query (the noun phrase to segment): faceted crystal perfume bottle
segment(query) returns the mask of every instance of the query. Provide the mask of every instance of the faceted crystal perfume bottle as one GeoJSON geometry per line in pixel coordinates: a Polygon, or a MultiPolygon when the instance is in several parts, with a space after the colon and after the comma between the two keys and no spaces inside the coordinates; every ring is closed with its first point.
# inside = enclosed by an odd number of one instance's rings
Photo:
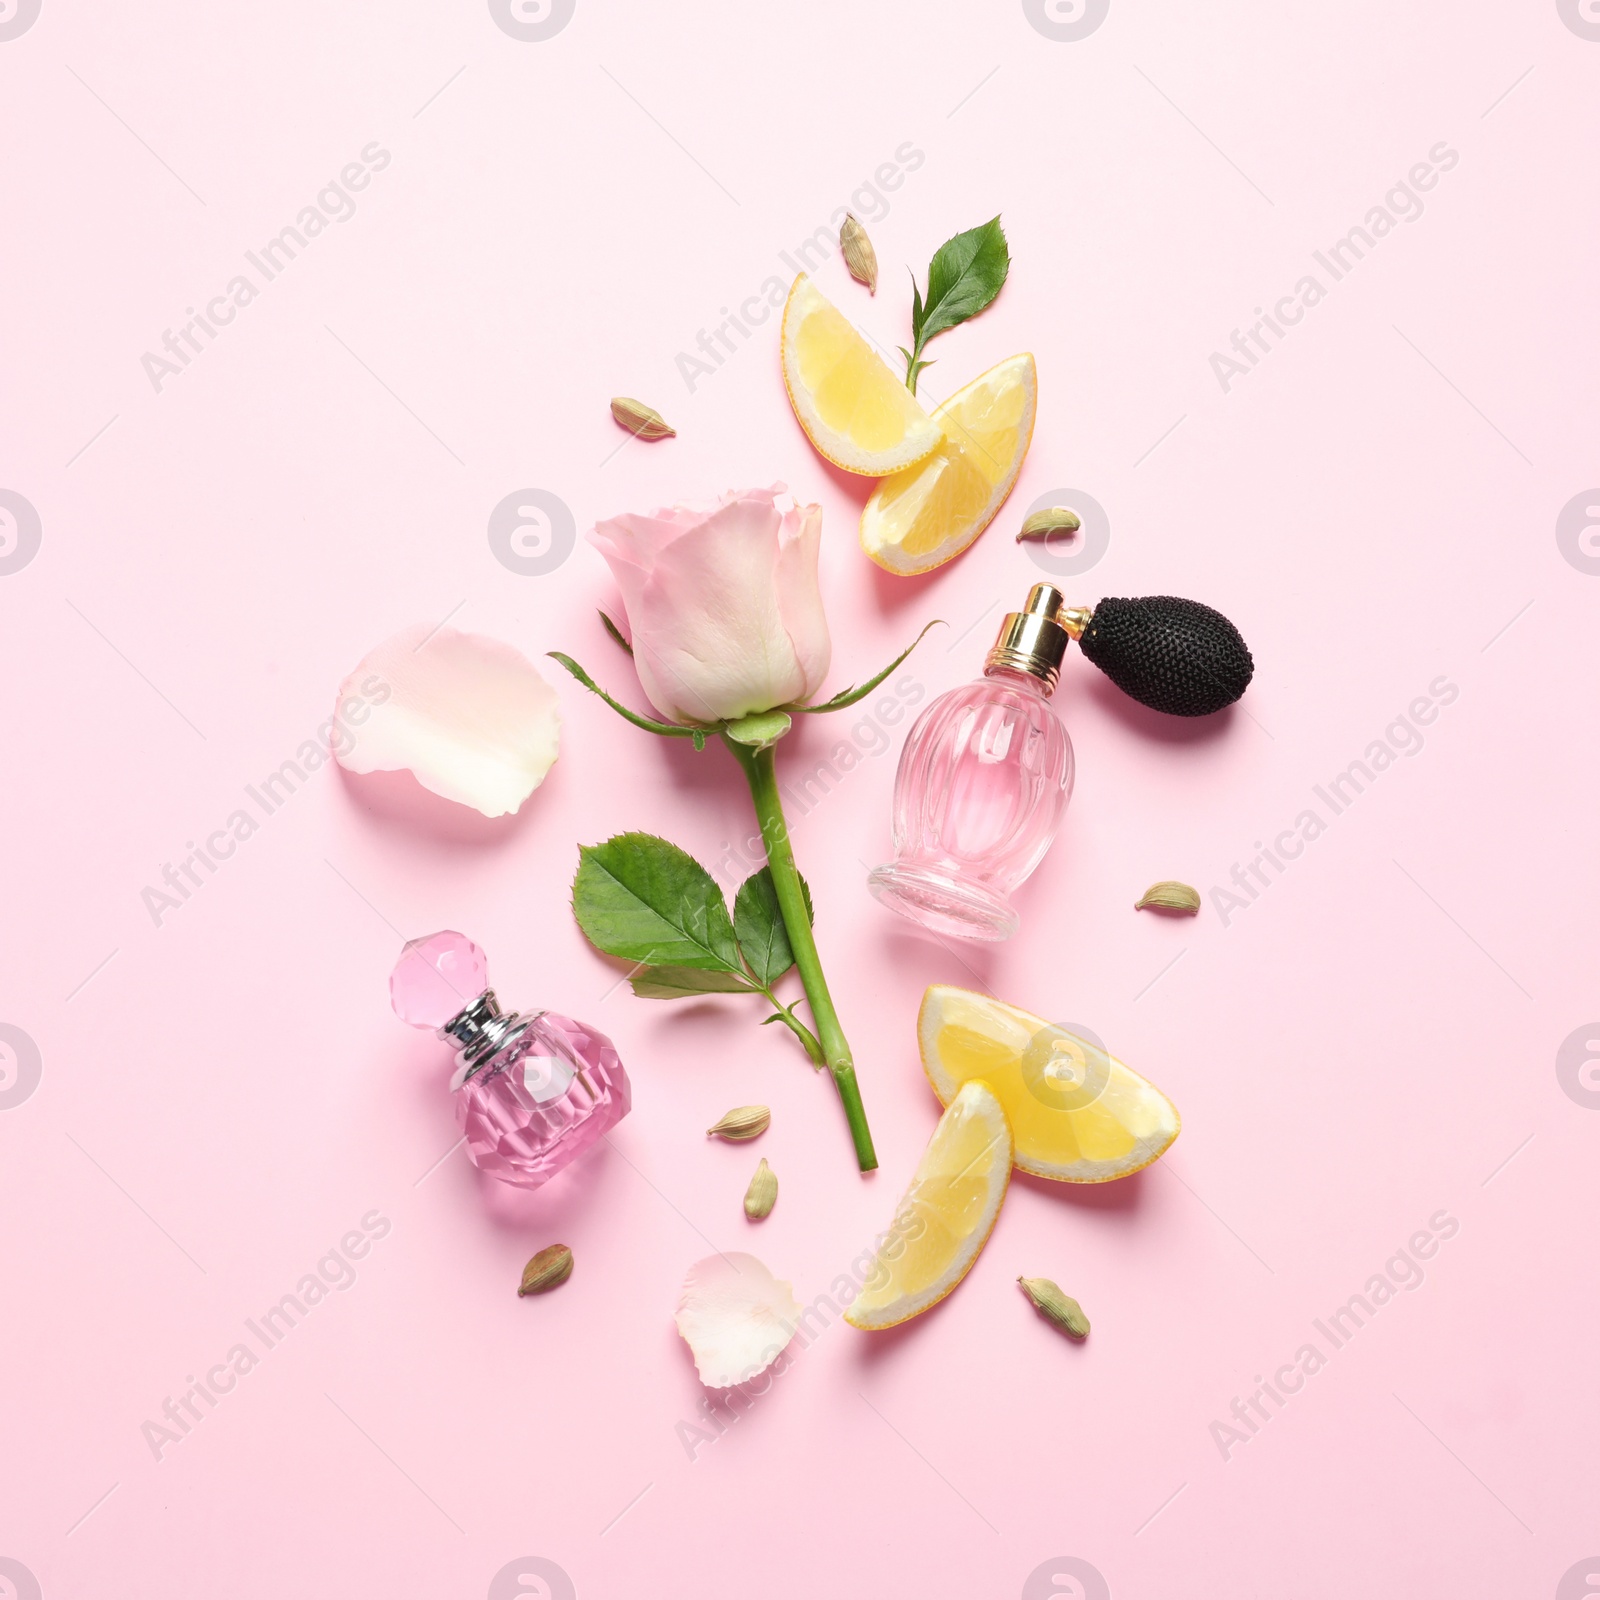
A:
{"type": "Polygon", "coordinates": [[[897,768],[893,815],[896,860],[870,872],[870,890],[883,904],[936,933],[992,942],[1011,937],[1020,921],[1008,897],[1037,867],[1051,843],[1070,797],[1074,772],[1072,743],[1050,700],[1071,633],[1063,624],[1062,595],[1043,583],[1032,588],[1024,611],[1007,615],[979,680],[932,701],[909,733],[897,768]]]}
{"type": "Polygon", "coordinates": [[[525,1188],[538,1187],[594,1144],[630,1110],[632,1090],[611,1040],[581,1023],[549,1011],[503,1015],[488,981],[484,952],[458,932],[446,931],[406,943],[389,981],[395,1014],[412,1026],[432,1029],[458,1046],[457,1067],[449,1085],[455,1094],[457,1116],[472,1161],[502,1181],[525,1188]]]}

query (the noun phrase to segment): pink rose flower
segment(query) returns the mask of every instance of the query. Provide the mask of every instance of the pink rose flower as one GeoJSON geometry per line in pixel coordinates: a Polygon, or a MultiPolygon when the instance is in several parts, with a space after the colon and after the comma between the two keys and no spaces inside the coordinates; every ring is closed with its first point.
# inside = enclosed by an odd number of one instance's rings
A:
{"type": "Polygon", "coordinates": [[[645,691],[662,716],[675,722],[712,723],[811,698],[824,682],[832,649],[817,580],[822,508],[818,505],[777,507],[783,484],[766,489],[729,493],[710,511],[678,506],[647,515],[626,514],[599,523],[589,537],[607,561],[621,591],[636,668],[645,691]]]}

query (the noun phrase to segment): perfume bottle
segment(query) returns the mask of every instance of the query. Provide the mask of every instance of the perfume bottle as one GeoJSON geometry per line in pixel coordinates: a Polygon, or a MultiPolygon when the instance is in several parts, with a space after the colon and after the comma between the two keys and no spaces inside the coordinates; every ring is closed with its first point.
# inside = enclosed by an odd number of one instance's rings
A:
{"type": "Polygon", "coordinates": [[[1011,937],[1020,922],[1008,896],[1035,870],[1052,841],[1073,789],[1074,764],[1071,740],[1050,701],[1077,614],[1062,612],[1062,595],[1048,584],[1033,587],[1023,611],[1007,614],[980,678],[933,701],[911,729],[903,748],[895,782],[893,822],[896,859],[871,871],[868,886],[883,904],[936,933],[992,942],[1011,937]]]}
{"type": "Polygon", "coordinates": [[[401,1020],[417,1028],[431,1028],[458,1047],[456,1070],[449,1083],[471,1161],[500,1180],[523,1188],[537,1188],[595,1143],[630,1110],[632,1090],[611,1040],[582,1023],[549,1011],[504,1015],[488,982],[487,962],[480,948],[457,932],[445,931],[406,943],[390,978],[391,1003],[401,1020]]]}

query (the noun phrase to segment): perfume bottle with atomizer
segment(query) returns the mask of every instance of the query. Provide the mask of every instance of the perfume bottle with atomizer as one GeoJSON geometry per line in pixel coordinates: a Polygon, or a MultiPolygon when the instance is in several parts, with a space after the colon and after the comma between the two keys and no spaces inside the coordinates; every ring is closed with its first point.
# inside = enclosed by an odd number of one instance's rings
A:
{"type": "Polygon", "coordinates": [[[1211,714],[1241,697],[1254,671],[1249,651],[1234,625],[1210,607],[1174,596],[1102,600],[1095,608],[1064,608],[1062,594],[1049,584],[1034,585],[1023,610],[1006,615],[979,679],[934,699],[908,733],[897,770],[893,807],[894,860],[871,871],[868,885],[879,902],[935,933],[991,942],[1010,938],[1020,923],[1009,896],[1038,867],[1054,838],[1073,791],[1073,745],[1052,700],[1068,645],[1077,638],[1085,655],[1128,695],[1155,710],[1184,717],[1211,714]]]}
{"type": "Polygon", "coordinates": [[[626,1072],[609,1038],[586,1025],[550,1011],[504,1015],[488,982],[487,962],[481,949],[458,932],[446,931],[406,943],[390,978],[391,1004],[401,1020],[415,1027],[431,1029],[457,1047],[456,1069],[449,1083],[471,1161],[500,1180],[524,1188],[538,1187],[591,1147],[631,1109],[631,1091],[626,1072]]]}
{"type": "Polygon", "coordinates": [[[896,859],[871,871],[868,886],[881,902],[934,932],[981,940],[1003,940],[1015,933],[1019,920],[1008,896],[1038,866],[1053,839],[1071,795],[1075,767],[1071,740],[1051,700],[1070,636],[1060,619],[1062,596],[1051,585],[1034,586],[1023,611],[1007,614],[980,678],[934,699],[907,735],[896,778],[893,816],[896,859]]]}

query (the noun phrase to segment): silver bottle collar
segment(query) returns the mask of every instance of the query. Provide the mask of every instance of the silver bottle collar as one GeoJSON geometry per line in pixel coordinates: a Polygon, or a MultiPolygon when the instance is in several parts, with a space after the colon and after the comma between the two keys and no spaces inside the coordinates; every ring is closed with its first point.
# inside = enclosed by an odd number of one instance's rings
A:
{"type": "Polygon", "coordinates": [[[502,1013],[493,990],[487,989],[437,1030],[437,1037],[457,1045],[457,1069],[450,1083],[451,1091],[459,1089],[503,1050],[516,1041],[540,1014],[502,1013]]]}

